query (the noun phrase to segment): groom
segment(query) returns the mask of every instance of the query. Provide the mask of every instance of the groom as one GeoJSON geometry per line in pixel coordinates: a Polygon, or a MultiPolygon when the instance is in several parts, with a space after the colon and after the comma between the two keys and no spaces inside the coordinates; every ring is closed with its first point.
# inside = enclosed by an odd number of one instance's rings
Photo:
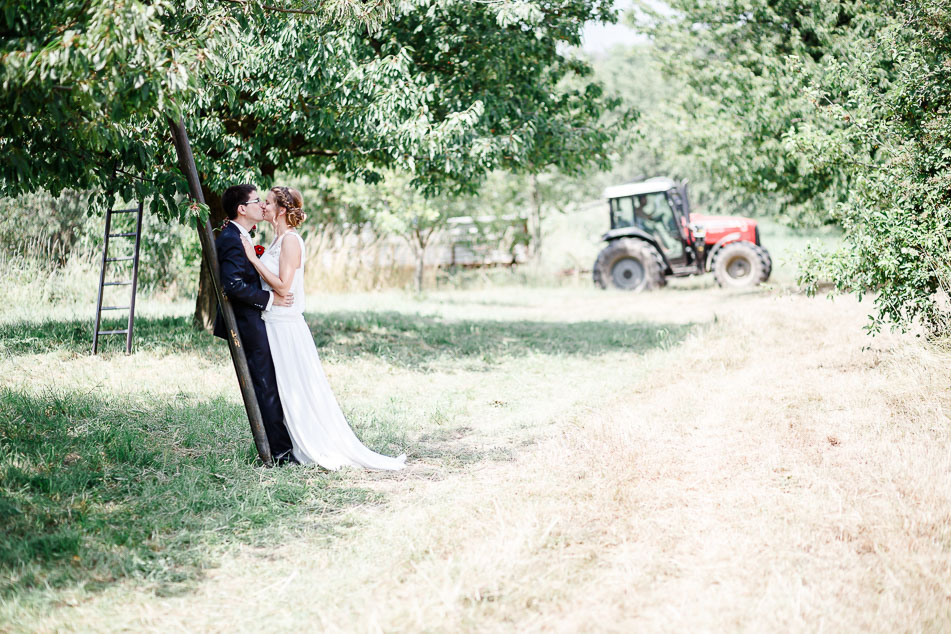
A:
{"type": "MultiPolygon", "coordinates": [[[[242,235],[250,239],[249,230],[263,220],[264,202],[253,185],[244,184],[229,187],[222,196],[222,204],[229,221],[216,240],[222,292],[231,301],[241,341],[244,347],[253,384],[271,451],[276,464],[295,463],[291,441],[284,423],[284,415],[277,388],[274,368],[264,322],[261,317],[262,311],[268,311],[273,306],[291,306],[294,298],[291,294],[282,297],[271,291],[262,290],[260,277],[248,260],[241,242],[242,235]]],[[[216,336],[227,339],[228,335],[219,307],[214,332],[216,336]]]]}

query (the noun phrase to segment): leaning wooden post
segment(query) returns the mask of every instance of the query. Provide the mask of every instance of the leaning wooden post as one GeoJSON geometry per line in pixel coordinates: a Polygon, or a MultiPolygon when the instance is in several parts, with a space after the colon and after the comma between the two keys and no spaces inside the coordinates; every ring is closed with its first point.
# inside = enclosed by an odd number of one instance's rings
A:
{"type": "MultiPolygon", "coordinates": [[[[232,358],[242,394],[254,441],[260,457],[266,466],[272,466],[273,462],[269,445],[263,424],[262,416],[251,379],[246,357],[237,328],[233,310],[227,297],[222,294],[215,242],[210,222],[198,220],[197,225],[204,259],[210,271],[220,311],[224,320],[226,329],[231,335],[228,340],[232,358]]],[[[191,197],[199,203],[205,203],[189,140],[181,118],[175,121],[169,117],[168,121],[171,129],[180,168],[187,180],[191,197]]]]}

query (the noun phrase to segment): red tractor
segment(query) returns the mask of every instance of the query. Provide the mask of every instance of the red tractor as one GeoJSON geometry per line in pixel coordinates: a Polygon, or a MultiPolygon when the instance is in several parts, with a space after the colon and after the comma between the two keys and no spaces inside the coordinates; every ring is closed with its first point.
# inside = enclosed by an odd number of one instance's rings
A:
{"type": "Polygon", "coordinates": [[[690,212],[686,182],[677,183],[669,178],[653,178],[648,180],[610,187],[604,191],[610,206],[611,229],[601,237],[608,242],[598,256],[593,269],[594,283],[603,288],[642,291],[665,286],[667,276],[679,277],[702,274],[711,271],[720,286],[739,288],[750,287],[766,281],[770,275],[772,266],[770,255],[761,245],[757,222],[744,217],[703,215],[690,212]]]}

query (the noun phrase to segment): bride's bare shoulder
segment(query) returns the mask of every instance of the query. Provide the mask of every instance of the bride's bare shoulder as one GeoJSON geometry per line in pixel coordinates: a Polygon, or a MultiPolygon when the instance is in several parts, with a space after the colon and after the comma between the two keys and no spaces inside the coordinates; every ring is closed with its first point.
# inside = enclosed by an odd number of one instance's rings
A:
{"type": "Polygon", "coordinates": [[[285,239],[290,231],[282,236],[281,243],[281,260],[286,261],[295,262],[299,264],[302,252],[301,241],[297,239],[287,240],[285,239]]]}

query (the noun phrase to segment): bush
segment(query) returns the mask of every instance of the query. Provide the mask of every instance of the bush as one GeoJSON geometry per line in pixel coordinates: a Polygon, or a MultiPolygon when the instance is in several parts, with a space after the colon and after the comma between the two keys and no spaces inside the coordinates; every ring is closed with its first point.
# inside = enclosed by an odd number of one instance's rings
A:
{"type": "MultiPolygon", "coordinates": [[[[82,269],[94,264],[97,271],[100,262],[104,230],[104,216],[90,214],[90,192],[66,191],[56,198],[45,192],[21,196],[15,199],[0,198],[0,248],[6,256],[6,261],[19,260],[28,269],[40,268],[51,273],[66,268],[71,261],[83,263],[82,269]]],[[[139,290],[143,292],[164,292],[177,296],[191,296],[196,293],[201,251],[197,233],[193,227],[167,223],[147,211],[144,216],[140,251],[139,290]]],[[[116,237],[110,243],[110,255],[131,255],[133,241],[116,237]]],[[[134,214],[113,216],[113,232],[134,231],[134,214]]],[[[90,283],[86,275],[76,279],[82,287],[70,292],[68,288],[57,294],[95,296],[95,286],[85,287],[90,283]]]]}

